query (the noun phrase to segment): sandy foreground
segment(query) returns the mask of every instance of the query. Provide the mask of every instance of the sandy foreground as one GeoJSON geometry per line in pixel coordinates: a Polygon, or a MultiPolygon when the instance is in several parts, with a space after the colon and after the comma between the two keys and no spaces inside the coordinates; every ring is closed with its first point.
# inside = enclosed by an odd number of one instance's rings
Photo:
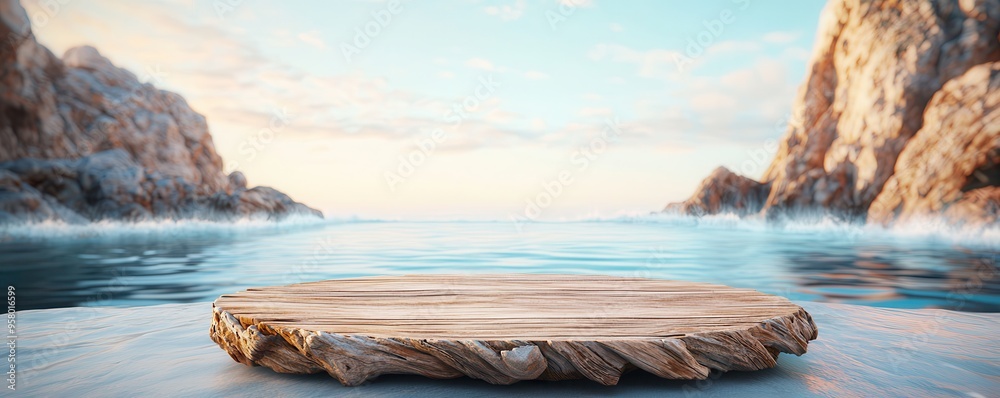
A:
{"type": "Polygon", "coordinates": [[[914,396],[937,395],[987,397],[1000,395],[1000,313],[982,314],[935,310],[899,310],[847,305],[799,302],[813,316],[819,328],[819,339],[810,344],[808,353],[800,357],[782,353],[775,369],[717,374],[704,381],[669,381],[637,371],[623,376],[618,386],[607,387],[586,380],[555,382],[530,381],[499,387],[474,379],[433,380],[416,376],[386,375],[360,387],[344,387],[327,375],[284,375],[262,367],[251,368],[235,362],[208,338],[211,304],[205,303],[126,308],[70,308],[18,312],[16,395],[31,396],[321,396],[585,396],[591,395],[660,396],[667,394],[685,396],[914,396]]]}

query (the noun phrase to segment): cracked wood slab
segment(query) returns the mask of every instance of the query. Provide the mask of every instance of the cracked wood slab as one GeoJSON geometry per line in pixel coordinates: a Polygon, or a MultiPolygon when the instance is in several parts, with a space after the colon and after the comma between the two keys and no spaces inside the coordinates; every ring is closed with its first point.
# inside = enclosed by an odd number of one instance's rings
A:
{"type": "Polygon", "coordinates": [[[506,274],[502,275],[420,275],[343,279],[255,289],[222,296],[214,302],[210,337],[241,364],[264,366],[283,373],[327,373],[349,387],[384,374],[416,374],[434,378],[470,377],[501,385],[532,379],[555,380],[586,378],[613,386],[624,372],[639,369],[669,379],[706,379],[711,369],[748,371],[774,367],[779,353],[805,354],[808,341],[816,339],[818,331],[809,314],[786,299],[752,290],[703,283],[587,275],[506,274]]]}

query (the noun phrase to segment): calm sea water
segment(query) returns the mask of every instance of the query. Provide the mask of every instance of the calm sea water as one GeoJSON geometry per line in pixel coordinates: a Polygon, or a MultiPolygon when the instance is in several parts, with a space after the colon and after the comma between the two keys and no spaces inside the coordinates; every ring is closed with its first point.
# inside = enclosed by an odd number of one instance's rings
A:
{"type": "Polygon", "coordinates": [[[843,227],[775,227],[736,221],[682,219],[660,220],[626,220],[527,224],[520,231],[509,222],[333,222],[277,225],[150,224],[133,227],[110,225],[72,229],[56,226],[9,229],[0,234],[0,272],[5,283],[16,287],[19,310],[77,306],[134,306],[214,300],[217,296],[250,287],[359,276],[424,273],[546,273],[603,274],[711,282],[750,288],[799,300],[835,302],[897,308],[942,308],[966,311],[1000,311],[1000,274],[997,270],[998,246],[972,234],[963,238],[843,227]]]}

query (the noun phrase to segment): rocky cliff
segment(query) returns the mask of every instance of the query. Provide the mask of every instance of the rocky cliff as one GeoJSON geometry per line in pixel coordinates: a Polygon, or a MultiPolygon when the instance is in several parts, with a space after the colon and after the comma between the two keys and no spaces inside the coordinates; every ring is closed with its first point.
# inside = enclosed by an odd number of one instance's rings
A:
{"type": "Polygon", "coordinates": [[[170,218],[230,219],[248,217],[278,218],[293,214],[323,215],[266,186],[247,189],[245,176],[238,172],[225,176],[204,117],[192,110],[181,96],[139,81],[133,73],[115,66],[92,47],[79,47],[68,50],[61,59],[35,41],[26,13],[16,0],[0,0],[0,119],[0,223],[52,220],[80,222],[108,219],[140,220],[170,218]]]}
{"type": "Polygon", "coordinates": [[[995,112],[1000,96],[1000,62],[1000,0],[831,0],[822,14],[815,47],[806,78],[793,105],[792,120],[773,162],[759,181],[737,176],[720,179],[728,170],[714,172],[688,201],[668,205],[668,210],[699,214],[733,211],[764,214],[768,219],[803,213],[825,213],[851,220],[868,220],[885,224],[914,218],[944,216],[957,223],[991,223],[996,221],[1000,192],[1000,113],[995,112]],[[759,203],[759,208],[748,208],[745,203],[759,203]]]}

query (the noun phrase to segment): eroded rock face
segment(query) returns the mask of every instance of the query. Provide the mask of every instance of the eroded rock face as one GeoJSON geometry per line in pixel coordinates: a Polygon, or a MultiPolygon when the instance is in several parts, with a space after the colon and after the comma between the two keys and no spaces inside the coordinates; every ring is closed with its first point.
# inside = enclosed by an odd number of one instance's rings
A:
{"type": "Polygon", "coordinates": [[[976,66],[963,75],[948,82],[932,99],[924,116],[924,126],[907,144],[897,160],[894,174],[869,209],[869,220],[882,223],[898,220],[902,221],[942,213],[957,222],[994,222],[997,216],[996,206],[1000,199],[1000,125],[1000,62],[976,66]]]}
{"type": "MultiPolygon", "coordinates": [[[[983,166],[972,154],[992,149],[989,139],[972,137],[986,133],[979,126],[997,123],[981,110],[986,96],[995,95],[996,85],[989,85],[980,90],[946,86],[950,81],[964,79],[968,73],[1000,59],[1000,0],[925,0],[903,1],[881,0],[832,0],[823,12],[808,75],[796,98],[789,127],[776,155],[760,182],[771,185],[762,212],[772,219],[789,214],[820,211],[856,221],[871,217],[881,222],[891,222],[905,190],[940,192],[932,197],[925,197],[921,208],[944,212],[947,203],[963,200],[950,185],[963,185],[970,175],[957,171],[983,166]],[[920,169],[923,175],[902,178],[920,187],[889,181],[900,169],[897,162],[926,151],[915,148],[929,145],[927,136],[938,134],[951,135],[963,130],[960,137],[938,139],[933,146],[943,146],[935,154],[957,156],[938,159],[920,169]],[[950,102],[981,107],[978,114],[949,117],[947,112],[959,112],[960,104],[931,114],[927,104],[945,90],[952,91],[950,102]],[[892,210],[869,210],[878,196],[878,204],[892,210]],[[946,174],[955,179],[943,186],[945,178],[930,175],[946,174]],[[986,146],[969,149],[960,146],[971,143],[986,146]],[[943,128],[941,122],[954,123],[943,128]]],[[[988,203],[980,199],[963,201],[967,207],[988,203]]],[[[707,195],[699,191],[694,197],[707,195]]]]}
{"type": "MultiPolygon", "coordinates": [[[[4,38],[0,51],[0,172],[1,221],[35,221],[54,219],[76,222],[109,219],[134,220],[165,218],[228,218],[248,216],[280,217],[295,213],[322,215],[275,190],[262,187],[246,190],[246,177],[241,174],[227,178],[222,169],[222,160],[216,152],[205,118],[192,110],[181,96],[141,82],[132,72],[116,67],[91,46],[69,49],[61,60],[36,42],[24,11],[16,0],[0,0],[0,34],[4,38]],[[226,204],[226,197],[235,197],[235,204],[226,204]]],[[[155,82],[156,75],[143,78],[155,82]]]]}

